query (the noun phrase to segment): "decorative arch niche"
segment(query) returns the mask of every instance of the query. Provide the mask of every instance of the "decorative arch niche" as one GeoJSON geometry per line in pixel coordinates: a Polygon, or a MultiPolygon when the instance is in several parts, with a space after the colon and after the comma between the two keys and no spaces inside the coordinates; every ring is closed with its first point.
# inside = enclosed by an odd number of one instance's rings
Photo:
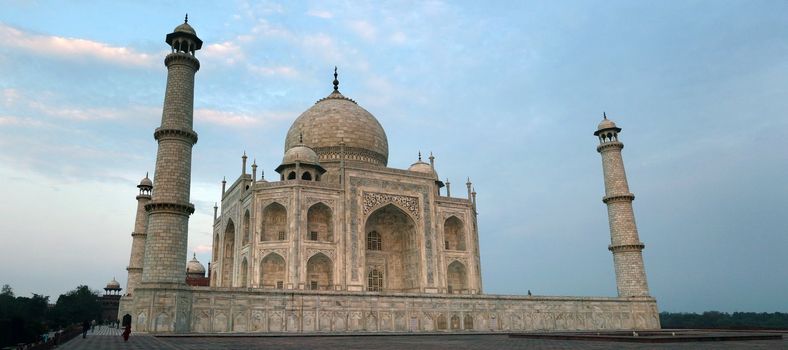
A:
{"type": "Polygon", "coordinates": [[[310,240],[327,242],[331,242],[334,240],[332,211],[328,206],[323,203],[316,203],[309,208],[307,215],[307,226],[306,239],[310,240]]]}
{"type": "Polygon", "coordinates": [[[240,268],[240,286],[243,287],[247,287],[248,285],[248,263],[246,257],[244,257],[241,263],[240,268]]]}
{"type": "Polygon", "coordinates": [[[452,250],[465,251],[466,247],[465,232],[463,222],[455,216],[450,216],[444,223],[444,248],[447,250],[452,250]]]}
{"type": "Polygon", "coordinates": [[[250,240],[251,232],[250,217],[250,213],[248,209],[247,209],[244,214],[243,221],[243,243],[241,244],[245,245],[249,244],[250,240]]]}
{"type": "Polygon", "coordinates": [[[287,239],[287,212],[284,206],[278,203],[271,203],[263,209],[261,235],[261,240],[266,241],[283,240],[287,239]]]}
{"type": "Polygon", "coordinates": [[[284,258],[280,255],[276,253],[270,253],[261,260],[260,269],[260,287],[270,289],[279,288],[283,288],[285,281],[285,277],[286,267],[284,258]]]}
{"type": "Polygon", "coordinates": [[[320,252],[310,257],[307,263],[307,267],[306,282],[310,289],[319,290],[330,290],[333,283],[333,264],[330,258],[320,252]]]}
{"type": "Polygon", "coordinates": [[[459,294],[465,292],[467,289],[467,276],[466,267],[460,262],[455,260],[448,266],[447,271],[447,285],[448,293],[459,294]]]}

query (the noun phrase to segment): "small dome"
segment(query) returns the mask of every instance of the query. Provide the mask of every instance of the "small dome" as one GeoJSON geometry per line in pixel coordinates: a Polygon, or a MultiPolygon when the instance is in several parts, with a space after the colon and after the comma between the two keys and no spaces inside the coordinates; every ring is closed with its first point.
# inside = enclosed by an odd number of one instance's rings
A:
{"type": "Polygon", "coordinates": [[[192,27],[187,23],[189,22],[183,22],[185,23],[181,24],[175,28],[173,32],[181,32],[191,34],[196,36],[196,32],[193,27],[192,27]]]}
{"type": "Polygon", "coordinates": [[[106,289],[111,290],[120,289],[120,284],[113,276],[113,279],[109,282],[107,284],[105,288],[106,289]]]}
{"type": "Polygon", "coordinates": [[[598,136],[603,132],[601,131],[610,130],[615,130],[615,132],[619,132],[622,130],[612,121],[607,118],[605,113],[603,113],[603,119],[598,125],[597,131],[594,132],[594,135],[598,136]]]}
{"type": "Polygon", "coordinates": [[[286,151],[281,164],[290,164],[298,162],[302,163],[313,164],[319,164],[318,157],[315,151],[308,147],[301,144],[299,144],[294,146],[286,151]]]}
{"type": "Polygon", "coordinates": [[[617,127],[616,124],[612,121],[608,119],[602,119],[604,120],[600,122],[598,126],[598,130],[615,128],[617,127]]]}
{"type": "Polygon", "coordinates": [[[151,188],[153,187],[153,183],[150,178],[149,180],[148,174],[146,174],[146,177],[142,179],[137,187],[141,188],[143,187],[147,187],[151,188]]]}
{"type": "Polygon", "coordinates": [[[407,169],[410,171],[428,174],[433,176],[433,177],[437,178],[437,174],[434,170],[432,166],[428,163],[427,163],[420,160],[415,163],[414,163],[407,169]]]}
{"type": "Polygon", "coordinates": [[[190,260],[187,264],[187,266],[186,271],[188,275],[197,274],[198,274],[203,277],[206,271],[205,267],[196,259],[196,253],[195,253],[192,260],[190,260]]]}

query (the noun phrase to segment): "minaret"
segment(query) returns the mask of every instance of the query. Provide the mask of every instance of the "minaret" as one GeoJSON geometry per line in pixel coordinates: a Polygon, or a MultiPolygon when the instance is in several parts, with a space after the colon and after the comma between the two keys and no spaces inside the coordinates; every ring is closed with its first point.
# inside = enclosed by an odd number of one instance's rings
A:
{"type": "Polygon", "coordinates": [[[151,200],[151,191],[154,185],[146,173],[146,177],[142,179],[137,187],[139,188],[139,193],[136,197],[138,204],[137,206],[134,230],[131,235],[133,240],[129,264],[127,268],[128,273],[127,284],[127,294],[131,295],[139,284],[141,279],[143,268],[143,261],[145,252],[146,232],[148,214],[145,210],[145,205],[151,200]]]}
{"type": "Polygon", "coordinates": [[[594,134],[600,141],[597,151],[601,154],[603,168],[605,188],[605,195],[602,201],[607,205],[611,239],[609,250],[613,253],[618,295],[620,297],[649,296],[649,294],[642,256],[644,245],[639,239],[632,207],[634,196],[629,189],[626,177],[621,151],[624,143],[619,142],[618,135],[621,129],[605,117],[594,134]]]}
{"type": "Polygon", "coordinates": [[[194,76],[201,66],[195,55],[195,51],[201,48],[202,42],[196,35],[195,31],[188,23],[188,17],[184,23],[175,28],[173,33],[167,34],[165,42],[171,46],[171,53],[166,56],[164,63],[168,70],[167,82],[160,127],[155,130],[154,137],[158,142],[158,147],[152,199],[145,207],[149,214],[143,273],[142,277],[143,287],[146,283],[185,285],[185,276],[187,256],[187,234],[189,217],[194,211],[194,205],[189,203],[191,175],[192,147],[197,141],[197,134],[192,130],[193,122],[194,76]]]}

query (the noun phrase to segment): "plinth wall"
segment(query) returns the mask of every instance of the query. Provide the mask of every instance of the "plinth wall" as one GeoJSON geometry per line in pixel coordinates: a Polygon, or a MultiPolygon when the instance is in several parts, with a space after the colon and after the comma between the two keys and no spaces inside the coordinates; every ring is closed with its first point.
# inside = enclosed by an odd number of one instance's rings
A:
{"type": "Polygon", "coordinates": [[[139,288],[132,303],[130,297],[121,307],[119,318],[128,313],[133,317],[134,332],[171,333],[254,333],[278,332],[297,333],[326,332],[462,332],[466,331],[505,332],[513,331],[654,329],[660,328],[656,301],[652,298],[508,296],[504,295],[462,295],[391,293],[243,289],[233,288],[182,287],[178,288],[139,288]]]}

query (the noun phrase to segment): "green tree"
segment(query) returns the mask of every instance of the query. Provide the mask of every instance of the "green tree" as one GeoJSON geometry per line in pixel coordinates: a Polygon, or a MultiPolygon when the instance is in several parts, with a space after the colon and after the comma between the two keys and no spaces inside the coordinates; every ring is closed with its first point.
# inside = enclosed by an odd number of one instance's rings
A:
{"type": "Polygon", "coordinates": [[[81,323],[85,320],[91,321],[100,319],[102,308],[98,298],[100,297],[97,292],[90,290],[89,286],[81,285],[75,289],[59,296],[57,301],[53,310],[52,321],[59,326],[64,326],[77,323],[81,323]]]}
{"type": "Polygon", "coordinates": [[[36,341],[41,334],[45,331],[45,327],[48,305],[48,297],[36,294],[31,298],[25,297],[14,297],[13,291],[9,285],[4,285],[0,294],[0,347],[21,343],[26,343],[36,341]]]}

